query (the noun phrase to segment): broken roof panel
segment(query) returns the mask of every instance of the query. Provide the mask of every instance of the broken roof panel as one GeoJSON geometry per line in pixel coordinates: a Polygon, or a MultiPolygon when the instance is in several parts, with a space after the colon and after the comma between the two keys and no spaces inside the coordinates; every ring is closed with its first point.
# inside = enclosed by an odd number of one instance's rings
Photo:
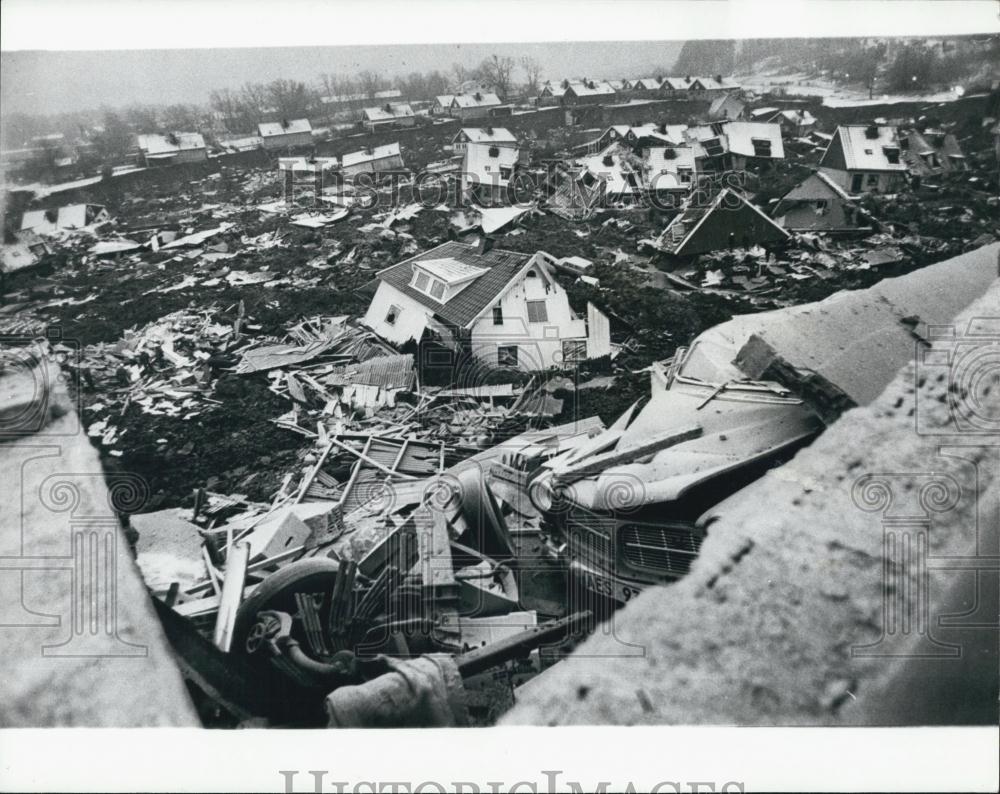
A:
{"type": "Polygon", "coordinates": [[[689,256],[733,246],[745,247],[788,239],[789,233],[778,225],[736,191],[726,187],[707,207],[690,206],[674,218],[664,230],[658,241],[661,249],[678,256],[689,256]]]}
{"type": "Polygon", "coordinates": [[[834,137],[820,161],[820,165],[836,168],[842,167],[848,170],[879,171],[905,171],[907,167],[905,163],[900,157],[900,146],[896,128],[891,126],[863,125],[842,125],[837,128],[834,137]],[[836,160],[839,154],[843,160],[843,166],[836,160]]]}

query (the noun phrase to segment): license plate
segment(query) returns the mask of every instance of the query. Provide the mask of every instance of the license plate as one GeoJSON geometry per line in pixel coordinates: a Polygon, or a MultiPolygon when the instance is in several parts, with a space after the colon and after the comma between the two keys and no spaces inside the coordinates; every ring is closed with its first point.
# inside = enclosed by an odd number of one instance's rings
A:
{"type": "Polygon", "coordinates": [[[591,591],[603,597],[612,599],[620,603],[626,603],[639,594],[643,588],[601,574],[585,568],[574,566],[576,574],[581,577],[586,588],[591,591]]]}

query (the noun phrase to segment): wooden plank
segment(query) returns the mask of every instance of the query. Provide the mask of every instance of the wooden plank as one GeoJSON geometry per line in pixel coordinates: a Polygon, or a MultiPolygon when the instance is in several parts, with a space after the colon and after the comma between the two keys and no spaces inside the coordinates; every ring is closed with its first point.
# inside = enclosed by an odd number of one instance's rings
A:
{"type": "Polygon", "coordinates": [[[558,484],[565,484],[590,475],[599,473],[613,466],[624,465],[668,447],[699,437],[702,433],[702,427],[696,424],[684,428],[656,435],[635,445],[622,449],[617,449],[576,462],[553,473],[558,484]]]}
{"type": "Polygon", "coordinates": [[[215,646],[225,653],[230,652],[237,611],[241,603],[250,552],[249,543],[238,543],[233,548],[228,558],[213,639],[215,646]]]}
{"type": "Polygon", "coordinates": [[[382,471],[387,474],[409,480],[420,479],[412,475],[403,474],[395,471],[369,456],[368,454],[372,441],[371,437],[363,452],[361,452],[339,441],[335,438],[331,438],[331,443],[350,453],[369,465],[382,471]]]}

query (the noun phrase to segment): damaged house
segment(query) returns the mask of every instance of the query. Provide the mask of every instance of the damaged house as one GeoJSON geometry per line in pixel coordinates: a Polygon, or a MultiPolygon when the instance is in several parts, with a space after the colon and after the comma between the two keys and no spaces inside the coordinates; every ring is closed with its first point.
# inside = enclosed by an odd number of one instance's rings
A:
{"type": "Polygon", "coordinates": [[[750,112],[750,121],[775,124],[780,126],[784,135],[795,138],[808,136],[816,128],[817,120],[809,111],[802,109],[782,109],[770,107],[756,109],[750,112]]]}
{"type": "Polygon", "coordinates": [[[816,171],[794,187],[778,200],[771,213],[779,225],[793,232],[820,232],[835,233],[869,231],[873,230],[872,219],[857,203],[856,198],[846,193],[841,186],[822,171],[816,171]]]}
{"type": "Polygon", "coordinates": [[[896,127],[870,124],[866,125],[840,125],[819,163],[821,169],[846,191],[851,194],[866,192],[894,193],[905,185],[907,166],[901,155],[901,148],[896,127]]]}
{"type": "Polygon", "coordinates": [[[364,108],[362,116],[362,121],[364,128],[372,132],[378,129],[398,127],[407,127],[415,125],[415,115],[410,105],[406,103],[387,103],[383,106],[364,108]]]}
{"type": "Polygon", "coordinates": [[[381,146],[371,147],[360,151],[348,153],[342,156],[340,173],[346,176],[353,176],[362,173],[382,173],[404,168],[404,164],[399,143],[393,143],[381,146]]]}
{"type": "Polygon", "coordinates": [[[490,205],[507,202],[509,187],[519,164],[519,151],[516,147],[504,146],[493,143],[467,143],[463,160],[461,189],[464,194],[484,204],[490,205]]]}
{"type": "Polygon", "coordinates": [[[313,142],[312,129],[310,122],[306,119],[288,120],[287,119],[277,122],[259,123],[258,132],[263,148],[270,151],[311,146],[313,142]]]}
{"type": "Polygon", "coordinates": [[[504,147],[518,147],[517,137],[507,129],[489,126],[482,128],[461,128],[452,140],[453,151],[457,154],[464,154],[469,143],[488,144],[504,147]]]}
{"type": "Polygon", "coordinates": [[[688,125],[680,124],[669,125],[664,123],[659,124],[648,123],[641,125],[612,125],[605,130],[600,137],[586,144],[588,154],[595,154],[604,150],[609,146],[615,143],[623,143],[637,150],[654,146],[683,146],[686,141],[684,134],[688,125]]]}
{"type": "Polygon", "coordinates": [[[687,257],[728,248],[748,248],[759,245],[766,246],[785,242],[790,234],[734,189],[726,188],[719,192],[707,206],[693,204],[674,217],[657,240],[657,248],[677,257],[687,257]]]}
{"type": "Polygon", "coordinates": [[[148,167],[159,165],[170,165],[205,161],[207,157],[207,150],[204,138],[200,133],[172,132],[164,134],[141,134],[137,136],[137,144],[142,163],[148,167]]]}
{"type": "Polygon", "coordinates": [[[63,230],[80,229],[105,222],[110,219],[110,215],[104,205],[92,204],[76,204],[50,209],[43,209],[27,211],[23,214],[20,230],[24,232],[29,230],[37,234],[52,234],[63,230]]]}
{"type": "Polygon", "coordinates": [[[727,93],[716,98],[710,106],[707,114],[710,121],[725,121],[740,120],[745,118],[747,114],[747,105],[734,93],[727,93]]]}
{"type": "Polygon", "coordinates": [[[548,269],[555,261],[542,251],[533,255],[469,245],[452,240],[379,272],[377,289],[363,322],[385,340],[398,345],[421,340],[428,331],[435,333],[450,347],[462,349],[489,364],[529,371],[540,370],[611,354],[608,320],[594,305],[588,305],[588,318],[576,317],[569,304],[567,295],[548,269]]]}
{"type": "Polygon", "coordinates": [[[942,130],[927,128],[922,131],[914,129],[902,134],[899,140],[904,161],[911,176],[923,179],[968,170],[968,164],[956,137],[942,130]]]}

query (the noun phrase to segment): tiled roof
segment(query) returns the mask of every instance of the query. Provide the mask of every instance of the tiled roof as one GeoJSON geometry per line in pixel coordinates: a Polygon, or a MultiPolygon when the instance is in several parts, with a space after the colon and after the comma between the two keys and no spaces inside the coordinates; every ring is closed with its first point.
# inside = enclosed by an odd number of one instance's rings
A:
{"type": "Polygon", "coordinates": [[[495,249],[480,255],[476,246],[450,241],[379,272],[378,277],[417,302],[431,309],[444,320],[461,328],[467,327],[477,316],[497,299],[516,275],[531,260],[531,254],[495,249]],[[468,265],[487,268],[486,272],[446,303],[442,304],[410,286],[413,272],[413,263],[425,260],[439,260],[444,258],[451,258],[468,265]]]}

